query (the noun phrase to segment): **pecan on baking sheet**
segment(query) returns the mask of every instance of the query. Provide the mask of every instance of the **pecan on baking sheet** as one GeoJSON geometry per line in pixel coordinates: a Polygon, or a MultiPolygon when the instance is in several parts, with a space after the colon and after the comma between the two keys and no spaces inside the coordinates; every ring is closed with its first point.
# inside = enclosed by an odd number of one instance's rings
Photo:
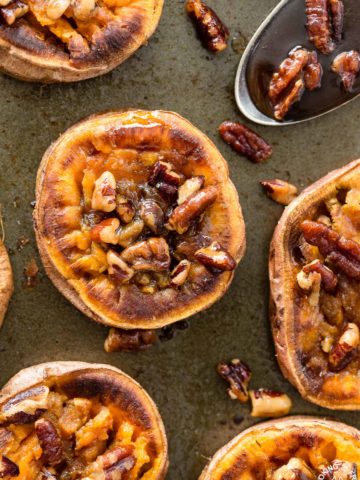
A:
{"type": "Polygon", "coordinates": [[[213,9],[208,6],[201,0],[187,0],[186,9],[194,23],[199,36],[204,46],[212,52],[217,53],[222,51],[227,48],[229,36],[229,31],[225,24],[220,19],[213,9]]]}
{"type": "Polygon", "coordinates": [[[328,54],[332,53],[342,38],[343,32],[344,6],[342,0],[306,0],[306,6],[307,28],[309,39],[320,52],[324,54],[328,54]]]}
{"type": "Polygon", "coordinates": [[[227,143],[237,152],[245,156],[255,163],[262,163],[272,156],[272,147],[261,137],[249,128],[242,124],[237,122],[225,121],[219,126],[219,132],[223,140],[227,143]]]}
{"type": "Polygon", "coordinates": [[[350,92],[352,91],[355,81],[360,71],[360,54],[357,50],[352,50],[347,52],[343,52],[336,56],[333,62],[331,67],[333,72],[337,73],[341,79],[342,85],[345,91],[350,92]]]}

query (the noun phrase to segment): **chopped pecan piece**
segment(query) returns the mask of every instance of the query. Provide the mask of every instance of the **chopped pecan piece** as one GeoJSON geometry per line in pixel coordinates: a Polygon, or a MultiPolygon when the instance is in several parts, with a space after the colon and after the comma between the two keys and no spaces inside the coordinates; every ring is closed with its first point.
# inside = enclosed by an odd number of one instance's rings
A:
{"type": "Polygon", "coordinates": [[[59,427],[61,431],[62,435],[68,438],[72,435],[84,425],[89,419],[92,405],[91,400],[84,398],[75,398],[66,402],[61,415],[59,419],[59,427]]]}
{"type": "Polygon", "coordinates": [[[49,420],[43,418],[35,421],[35,431],[42,449],[42,458],[45,464],[51,466],[59,464],[63,458],[63,451],[62,440],[55,427],[53,423],[49,420]]]}
{"type": "Polygon", "coordinates": [[[322,67],[318,61],[316,52],[312,52],[302,47],[297,47],[290,52],[288,56],[281,64],[278,69],[273,75],[270,82],[268,93],[269,98],[274,110],[274,115],[276,119],[281,120],[285,117],[292,105],[300,100],[303,94],[305,89],[313,90],[320,87],[323,71],[322,67]]]}
{"type": "Polygon", "coordinates": [[[309,264],[308,264],[303,267],[303,271],[307,274],[314,272],[318,273],[321,277],[321,283],[323,287],[326,292],[330,293],[334,292],[337,286],[338,282],[337,277],[333,271],[329,268],[324,265],[320,260],[315,260],[309,264]]]}
{"type": "Polygon", "coordinates": [[[282,205],[288,205],[297,196],[298,192],[297,188],[293,185],[285,181],[277,179],[265,181],[260,182],[269,197],[276,202],[282,205]]]}
{"type": "Polygon", "coordinates": [[[139,237],[142,232],[144,228],[144,224],[143,220],[139,218],[135,218],[133,221],[121,227],[117,232],[118,244],[124,248],[128,247],[132,243],[139,237]]]}
{"type": "Polygon", "coordinates": [[[350,278],[360,279],[360,244],[354,241],[341,236],[332,229],[320,223],[311,221],[304,221],[301,225],[301,227],[305,240],[309,243],[318,247],[321,254],[337,268],[350,278]]]}
{"type": "Polygon", "coordinates": [[[92,197],[91,208],[94,210],[98,210],[103,211],[108,213],[113,211],[116,207],[116,181],[114,176],[110,171],[106,171],[94,182],[94,189],[92,197]]]}
{"type": "Polygon", "coordinates": [[[177,201],[178,205],[182,204],[186,200],[192,195],[200,190],[204,185],[205,181],[205,177],[203,176],[196,176],[188,179],[179,187],[178,194],[178,199],[177,201]]]}
{"type": "Polygon", "coordinates": [[[236,122],[224,121],[219,128],[219,132],[224,141],[230,145],[235,151],[245,156],[255,163],[261,163],[267,160],[272,154],[272,148],[266,141],[253,131],[251,129],[240,123],[236,122]]]}
{"type": "Polygon", "coordinates": [[[292,404],[291,400],[286,394],[279,392],[274,391],[267,389],[260,389],[258,390],[250,391],[249,393],[252,404],[252,409],[251,416],[256,417],[277,417],[282,416],[288,414],[291,408],[292,404]]]}
{"type": "Polygon", "coordinates": [[[346,327],[345,330],[338,341],[334,346],[331,351],[329,357],[329,362],[330,366],[333,371],[339,371],[345,368],[351,361],[355,352],[358,348],[360,343],[360,334],[359,329],[357,325],[353,323],[349,323],[346,327]]]}
{"type": "Polygon", "coordinates": [[[213,242],[210,246],[206,247],[200,249],[195,252],[195,258],[201,263],[206,266],[217,270],[226,271],[230,271],[234,270],[236,266],[236,262],[232,256],[225,250],[221,246],[218,242],[213,242]]]}
{"type": "Polygon", "coordinates": [[[224,23],[220,19],[214,11],[201,0],[187,0],[186,7],[187,11],[193,20],[200,38],[206,48],[215,53],[220,52],[227,48],[228,40],[230,32],[224,23]]]}
{"type": "Polygon", "coordinates": [[[20,0],[16,0],[16,1],[10,3],[7,7],[3,8],[0,9],[0,12],[4,19],[8,25],[13,25],[16,20],[29,12],[29,6],[25,3],[20,0]]]}
{"type": "Polygon", "coordinates": [[[230,388],[227,389],[228,394],[232,400],[237,399],[241,402],[246,402],[249,397],[248,390],[248,386],[251,376],[251,370],[245,363],[238,359],[234,359],[228,363],[219,363],[217,367],[217,371],[221,377],[225,380],[230,384],[230,388]]]}
{"type": "Polygon", "coordinates": [[[135,458],[132,454],[133,449],[129,446],[127,447],[116,447],[99,456],[94,463],[89,465],[85,471],[86,478],[96,478],[108,480],[121,480],[125,474],[133,469],[136,463],[135,458]]]}
{"type": "Polygon", "coordinates": [[[271,480],[313,480],[315,477],[314,473],[303,460],[299,458],[293,457],[289,461],[286,465],[284,465],[275,471],[271,476],[271,480]]]}
{"type": "Polygon", "coordinates": [[[6,450],[6,449],[10,444],[13,438],[13,433],[8,430],[4,428],[0,428],[0,451],[3,452],[6,450]]]}
{"type": "Polygon", "coordinates": [[[159,161],[156,162],[151,171],[148,181],[149,185],[155,187],[164,198],[170,201],[174,201],[176,198],[179,186],[183,179],[183,176],[174,171],[172,165],[169,163],[159,161]]]}
{"type": "Polygon", "coordinates": [[[2,455],[0,462],[0,478],[13,477],[18,477],[20,473],[20,471],[18,465],[11,460],[6,456],[2,455]]]}
{"type": "Polygon", "coordinates": [[[188,260],[183,260],[179,262],[179,263],[174,269],[171,274],[171,285],[174,286],[180,286],[184,284],[185,283],[190,272],[191,264],[188,260]]]}
{"type": "Polygon", "coordinates": [[[129,282],[135,273],[133,269],[129,267],[125,261],[121,257],[119,254],[112,250],[107,251],[108,272],[110,278],[120,285],[129,282]]]}
{"type": "Polygon", "coordinates": [[[36,284],[37,274],[38,276],[39,270],[35,258],[31,258],[24,268],[25,284],[26,287],[34,287],[36,284]]]}
{"type": "Polygon", "coordinates": [[[164,225],[164,215],[163,211],[159,205],[152,199],[149,199],[144,201],[141,205],[140,215],[145,224],[153,233],[157,233],[161,230],[164,225]]]}
{"type": "Polygon", "coordinates": [[[306,0],[307,29],[310,40],[321,53],[326,54],[330,54],[335,48],[337,43],[341,40],[343,29],[344,6],[342,0],[306,0]]]}
{"type": "Polygon", "coordinates": [[[309,302],[311,306],[316,306],[319,304],[320,296],[321,279],[322,280],[320,273],[315,271],[307,273],[302,269],[297,275],[297,282],[301,289],[306,290],[311,290],[311,293],[309,297],[309,302]]]}
{"type": "Polygon", "coordinates": [[[108,218],[99,223],[92,228],[90,232],[91,239],[96,242],[102,242],[117,245],[119,239],[118,232],[117,232],[120,226],[120,221],[116,218],[108,218]]]}
{"type": "Polygon", "coordinates": [[[133,219],[135,215],[135,209],[133,203],[125,197],[121,195],[116,195],[116,211],[118,215],[122,222],[127,224],[131,222],[133,219]]]}
{"type": "Polygon", "coordinates": [[[217,197],[217,187],[211,186],[197,192],[192,195],[180,205],[174,209],[168,221],[167,227],[171,230],[176,230],[177,233],[181,234],[185,233],[194,222],[204,213],[206,209],[214,203],[217,197]]]}
{"type": "Polygon", "coordinates": [[[138,242],[125,249],[121,254],[121,257],[137,271],[151,271],[158,272],[169,269],[171,260],[170,256],[169,247],[165,239],[153,237],[146,240],[138,242]]]}
{"type": "Polygon", "coordinates": [[[3,406],[0,412],[0,424],[4,422],[10,422],[16,424],[25,424],[34,422],[43,412],[47,408],[48,404],[49,388],[44,386],[40,386],[30,389],[10,400],[3,406]]]}
{"type": "Polygon", "coordinates": [[[158,337],[155,330],[126,330],[111,328],[109,332],[108,336],[105,341],[104,348],[106,352],[129,351],[138,351],[146,349],[153,345],[158,339],[158,337]]]}
{"type": "Polygon", "coordinates": [[[103,441],[107,440],[109,436],[109,432],[113,426],[113,418],[110,411],[106,406],[102,406],[96,416],[91,419],[84,425],[80,429],[76,431],[75,435],[76,445],[76,450],[80,450],[93,444],[96,440],[103,441]]]}
{"type": "Polygon", "coordinates": [[[356,79],[360,71],[360,52],[353,50],[348,52],[344,52],[338,55],[334,60],[331,67],[333,71],[339,75],[341,79],[343,87],[346,91],[351,92],[353,88],[356,79]]]}

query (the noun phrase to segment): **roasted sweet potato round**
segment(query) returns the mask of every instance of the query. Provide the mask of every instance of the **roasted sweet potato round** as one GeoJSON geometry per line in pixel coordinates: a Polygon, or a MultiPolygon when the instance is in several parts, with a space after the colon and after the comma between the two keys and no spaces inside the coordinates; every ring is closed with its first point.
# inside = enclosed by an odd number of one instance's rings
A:
{"type": "Polygon", "coordinates": [[[245,249],[245,229],[236,190],[229,178],[227,164],[212,142],[192,125],[177,114],[159,111],[125,111],[93,116],[69,129],[48,149],[39,168],[36,193],[35,224],[38,246],[47,273],[59,290],[76,306],[91,318],[108,325],[125,329],[161,327],[187,317],[208,307],[223,295],[233,278],[234,270],[245,249]]]}
{"type": "Polygon", "coordinates": [[[13,277],[12,270],[8,254],[6,249],[2,241],[0,239],[0,328],[2,324],[7,310],[8,304],[13,292],[13,277]]]}
{"type": "Polygon", "coordinates": [[[0,392],[0,476],[6,478],[14,477],[34,479],[47,478],[96,479],[105,478],[111,480],[123,478],[128,480],[145,479],[160,480],[165,477],[168,463],[167,454],[167,442],[163,425],[155,404],[139,384],[119,370],[108,365],[92,364],[80,362],[53,362],[34,366],[21,371],[10,380],[0,392]]]}
{"type": "Polygon", "coordinates": [[[0,4],[0,69],[4,72],[23,80],[48,83],[55,82],[72,82],[101,75],[111,70],[124,61],[149,39],[157,26],[163,8],[163,0],[67,0],[3,0],[0,4]]]}
{"type": "Polygon", "coordinates": [[[271,313],[273,334],[279,363],[283,373],[307,400],[331,409],[360,409],[360,283],[360,161],[357,160],[338,170],[332,172],[308,188],[285,209],[273,236],[270,253],[271,313]]]}
{"type": "Polygon", "coordinates": [[[341,423],[313,417],[289,417],[259,424],[242,432],[217,452],[203,472],[199,480],[243,480],[252,478],[280,480],[293,479],[309,480],[333,478],[350,480],[357,477],[357,470],[360,466],[360,431],[341,423]],[[335,471],[337,476],[332,476],[335,471]]]}

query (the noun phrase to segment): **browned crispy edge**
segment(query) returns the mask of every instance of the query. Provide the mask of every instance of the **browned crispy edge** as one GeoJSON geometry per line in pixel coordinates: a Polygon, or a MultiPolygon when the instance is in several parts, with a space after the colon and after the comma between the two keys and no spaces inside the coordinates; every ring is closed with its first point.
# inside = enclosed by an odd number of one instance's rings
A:
{"type": "Polygon", "coordinates": [[[12,269],[7,251],[2,241],[0,241],[0,328],[2,324],[8,307],[9,302],[14,290],[12,269]]]}

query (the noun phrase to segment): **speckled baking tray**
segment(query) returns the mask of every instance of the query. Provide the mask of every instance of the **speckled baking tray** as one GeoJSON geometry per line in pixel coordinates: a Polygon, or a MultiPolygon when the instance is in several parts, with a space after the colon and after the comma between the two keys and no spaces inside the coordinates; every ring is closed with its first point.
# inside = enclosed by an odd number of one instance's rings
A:
{"type": "Polygon", "coordinates": [[[218,361],[238,356],[249,363],[253,371],[253,385],[285,390],[294,401],[293,414],[314,414],[337,418],[360,428],[359,413],[335,413],[306,403],[281,375],[276,362],[269,326],[267,260],[269,241],[282,208],[266,198],[259,185],[259,180],[276,177],[289,180],[302,188],[326,173],[360,156],[360,99],[329,115],[305,124],[283,128],[256,128],[274,147],[273,157],[265,165],[256,165],[235,154],[218,136],[217,127],[225,119],[241,120],[233,96],[233,86],[236,69],[245,45],[260,23],[276,4],[276,0],[209,0],[231,29],[232,46],[218,56],[213,56],[201,46],[185,13],[183,0],[165,0],[164,13],[158,29],[148,45],[110,74],[78,84],[45,86],[26,84],[4,76],[0,76],[0,123],[0,202],[3,207],[7,246],[10,250],[15,277],[15,290],[4,326],[0,332],[0,384],[21,368],[41,362],[61,359],[111,363],[136,378],[150,393],[158,405],[165,423],[170,446],[169,480],[195,480],[210,456],[234,435],[255,422],[249,415],[248,407],[228,399],[224,384],[214,371],[218,361]],[[41,266],[37,285],[33,288],[25,288],[23,269],[32,257],[40,264],[33,233],[31,203],[34,199],[35,177],[39,162],[48,145],[73,123],[94,112],[126,107],[174,110],[189,119],[215,142],[229,163],[232,178],[238,190],[247,226],[247,253],[236,273],[235,280],[225,297],[209,310],[193,317],[189,329],[177,333],[171,341],[163,342],[144,352],[107,354],[102,350],[107,329],[89,320],[67,302],[46,277],[41,266]],[[18,241],[24,236],[31,241],[19,252],[18,241]]]}

